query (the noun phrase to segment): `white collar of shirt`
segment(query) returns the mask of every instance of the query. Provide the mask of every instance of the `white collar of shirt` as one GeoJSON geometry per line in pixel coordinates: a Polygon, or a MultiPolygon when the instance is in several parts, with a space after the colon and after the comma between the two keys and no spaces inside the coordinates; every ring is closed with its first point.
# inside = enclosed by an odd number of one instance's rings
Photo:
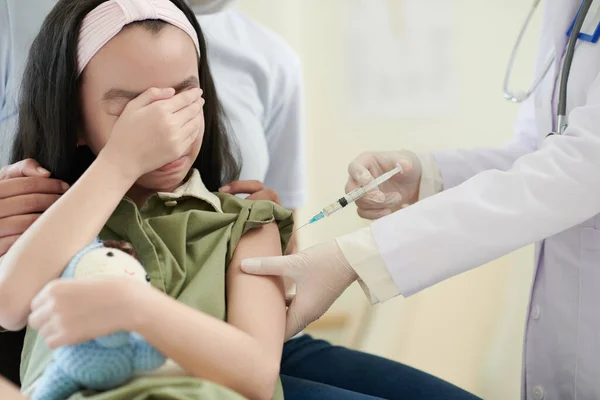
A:
{"type": "Polygon", "coordinates": [[[216,210],[214,211],[222,212],[221,203],[220,199],[214,194],[207,189],[202,181],[199,171],[193,168],[189,177],[185,183],[180,186],[172,193],[164,192],[158,192],[157,194],[161,200],[167,201],[174,201],[183,197],[193,197],[204,201],[210,204],[216,210]]]}

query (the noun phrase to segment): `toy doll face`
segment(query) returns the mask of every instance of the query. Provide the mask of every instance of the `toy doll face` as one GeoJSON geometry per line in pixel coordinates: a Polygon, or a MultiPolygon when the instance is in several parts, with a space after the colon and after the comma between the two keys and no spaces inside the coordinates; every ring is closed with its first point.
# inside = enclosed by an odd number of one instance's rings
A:
{"type": "Polygon", "coordinates": [[[113,277],[129,277],[144,282],[148,282],[149,278],[145,270],[142,266],[135,258],[124,252],[118,249],[105,247],[101,247],[90,251],[83,256],[77,264],[74,274],[74,279],[89,279],[112,276],[113,277]]]}

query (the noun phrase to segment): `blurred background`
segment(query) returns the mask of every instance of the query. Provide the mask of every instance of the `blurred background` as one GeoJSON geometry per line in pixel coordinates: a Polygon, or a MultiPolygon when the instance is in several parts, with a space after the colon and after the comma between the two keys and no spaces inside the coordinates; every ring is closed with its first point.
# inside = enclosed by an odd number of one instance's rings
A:
{"type": "MultiPolygon", "coordinates": [[[[254,19],[283,37],[299,55],[304,67],[307,119],[307,156],[309,168],[309,202],[300,212],[300,220],[305,220],[342,193],[347,178],[346,165],[362,151],[407,149],[422,151],[460,147],[498,146],[511,138],[518,106],[503,99],[502,84],[506,67],[514,42],[531,5],[528,1],[422,0],[239,0],[237,7],[254,19]]],[[[522,342],[528,294],[533,270],[532,248],[524,248],[487,265],[445,282],[408,299],[399,298],[371,308],[358,286],[353,287],[339,300],[325,317],[310,327],[310,333],[334,342],[403,362],[441,377],[486,399],[517,399],[520,393],[522,342]]],[[[300,247],[304,248],[367,225],[352,209],[299,232],[300,247]]],[[[521,47],[511,88],[524,90],[529,87],[542,16],[540,11],[534,19],[521,47]]]]}

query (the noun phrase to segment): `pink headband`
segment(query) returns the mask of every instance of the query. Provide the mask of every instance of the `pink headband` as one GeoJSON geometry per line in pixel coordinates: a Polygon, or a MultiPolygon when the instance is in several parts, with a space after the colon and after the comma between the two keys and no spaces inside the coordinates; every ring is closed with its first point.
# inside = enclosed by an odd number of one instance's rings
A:
{"type": "Polygon", "coordinates": [[[188,34],[193,40],[199,55],[200,55],[199,43],[196,31],[181,10],[169,0],[110,0],[103,3],[90,12],[84,19],[80,31],[78,46],[78,70],[80,75],[97,52],[122,30],[125,26],[133,22],[153,19],[161,20],[179,28],[188,34]]]}

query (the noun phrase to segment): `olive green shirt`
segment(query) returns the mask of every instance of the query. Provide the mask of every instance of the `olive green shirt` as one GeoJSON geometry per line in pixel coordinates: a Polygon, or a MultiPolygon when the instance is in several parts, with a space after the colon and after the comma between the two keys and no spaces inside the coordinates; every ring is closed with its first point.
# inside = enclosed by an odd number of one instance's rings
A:
{"type": "MultiPolygon", "coordinates": [[[[139,208],[130,200],[124,197],[106,224],[100,235],[102,240],[124,240],[132,244],[140,260],[147,270],[153,286],[189,306],[222,320],[226,320],[226,271],[239,240],[248,230],[273,222],[277,223],[280,231],[282,246],[285,250],[293,229],[292,212],[266,201],[247,201],[231,195],[210,193],[203,184],[198,171],[193,170],[188,181],[173,193],[159,193],[152,196],[139,208]]],[[[214,383],[187,376],[183,370],[173,373],[178,367],[170,360],[164,369],[172,369],[159,376],[142,376],[117,389],[101,393],[80,392],[70,399],[129,400],[155,398],[184,399],[237,399],[242,397],[232,391],[214,383]]],[[[33,330],[28,327],[22,358],[21,371],[24,393],[35,389],[33,385],[51,361],[51,352],[33,330]]],[[[273,399],[282,399],[284,395],[279,382],[273,399]]],[[[202,332],[198,332],[198,340],[202,340],[202,332]]]]}

